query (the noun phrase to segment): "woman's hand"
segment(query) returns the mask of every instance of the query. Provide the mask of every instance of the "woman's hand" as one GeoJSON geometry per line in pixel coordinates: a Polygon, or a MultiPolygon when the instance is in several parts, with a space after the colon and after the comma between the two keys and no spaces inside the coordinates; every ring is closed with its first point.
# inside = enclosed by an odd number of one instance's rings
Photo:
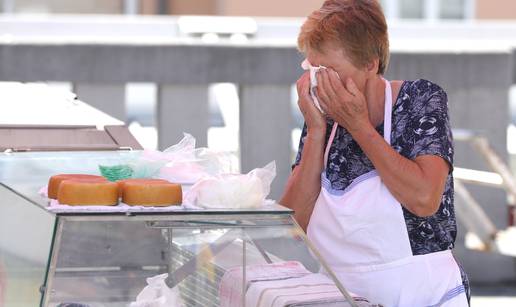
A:
{"type": "Polygon", "coordinates": [[[305,72],[299,79],[297,82],[298,105],[303,115],[305,122],[307,126],[308,135],[311,137],[324,138],[326,134],[327,125],[326,124],[326,120],[324,116],[317,108],[314,103],[310,94],[310,76],[309,72],[305,72]]]}
{"type": "Polygon", "coordinates": [[[324,155],[324,146],[326,131],[326,120],[324,116],[314,104],[310,92],[310,77],[309,72],[305,72],[297,82],[297,90],[299,98],[298,103],[300,109],[304,117],[308,132],[302,150],[302,157],[300,163],[294,168],[292,173],[287,182],[284,195],[280,198],[279,203],[294,210],[294,217],[302,228],[306,231],[316,201],[319,195],[321,187],[321,173],[324,169],[323,165],[324,155]]]}
{"type": "Polygon", "coordinates": [[[365,96],[360,91],[354,82],[351,78],[347,78],[344,86],[343,82],[335,71],[331,69],[322,69],[317,74],[317,79],[318,83],[317,90],[317,96],[322,109],[327,115],[338,123],[352,134],[357,131],[366,127],[371,126],[367,104],[365,96]]]}

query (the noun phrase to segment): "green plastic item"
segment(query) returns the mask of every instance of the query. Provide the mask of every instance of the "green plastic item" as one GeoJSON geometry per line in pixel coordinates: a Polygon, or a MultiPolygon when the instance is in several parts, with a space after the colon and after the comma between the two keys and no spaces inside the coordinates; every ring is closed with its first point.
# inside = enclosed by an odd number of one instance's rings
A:
{"type": "Polygon", "coordinates": [[[119,180],[125,179],[132,178],[133,173],[133,169],[128,165],[123,164],[125,165],[121,165],[107,166],[99,165],[99,168],[101,175],[108,179],[108,180],[113,182],[119,180]]]}

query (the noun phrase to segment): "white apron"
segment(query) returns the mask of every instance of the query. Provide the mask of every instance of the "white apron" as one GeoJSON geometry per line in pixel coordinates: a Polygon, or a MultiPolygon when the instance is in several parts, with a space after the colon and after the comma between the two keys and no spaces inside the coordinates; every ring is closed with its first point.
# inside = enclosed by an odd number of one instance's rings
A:
{"type": "MultiPolygon", "coordinates": [[[[371,302],[382,304],[387,307],[398,306],[416,307],[429,306],[442,306],[457,307],[468,306],[467,300],[458,265],[450,250],[423,255],[413,256],[402,208],[383,183],[377,172],[374,170],[357,178],[343,191],[332,190],[330,183],[323,170],[321,189],[312,214],[307,231],[308,236],[345,288],[358,295],[368,298],[371,302]]],[[[385,81],[384,139],[390,145],[392,108],[392,93],[390,83],[385,81]]],[[[336,122],[333,127],[324,156],[324,166],[327,166],[329,150],[335,137],[338,126],[336,122]]]]}

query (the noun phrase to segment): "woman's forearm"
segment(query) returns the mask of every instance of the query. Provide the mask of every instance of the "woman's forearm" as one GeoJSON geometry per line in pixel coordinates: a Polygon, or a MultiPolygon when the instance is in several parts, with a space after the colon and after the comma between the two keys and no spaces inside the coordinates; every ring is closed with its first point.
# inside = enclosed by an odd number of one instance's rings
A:
{"type": "Polygon", "coordinates": [[[438,157],[430,157],[430,159],[412,160],[405,158],[397,152],[377,133],[372,126],[353,133],[353,137],[373,164],[378,172],[382,180],[393,195],[401,204],[411,212],[419,216],[428,216],[434,214],[439,207],[441,198],[446,180],[448,170],[448,166],[445,161],[438,157]]]}
{"type": "Polygon", "coordinates": [[[324,149],[324,134],[312,135],[308,134],[305,140],[300,164],[296,166],[287,182],[285,191],[279,202],[283,205],[290,208],[295,211],[294,217],[304,230],[306,230],[314,205],[319,195],[321,184],[321,173],[323,169],[324,149]]]}

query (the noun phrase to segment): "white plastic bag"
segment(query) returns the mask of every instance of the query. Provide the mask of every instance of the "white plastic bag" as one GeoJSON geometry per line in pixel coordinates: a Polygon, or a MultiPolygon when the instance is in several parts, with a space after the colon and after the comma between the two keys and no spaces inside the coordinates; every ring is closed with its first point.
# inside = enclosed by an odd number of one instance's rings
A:
{"type": "Polygon", "coordinates": [[[273,161],[263,168],[258,168],[253,170],[247,174],[224,174],[203,178],[192,187],[186,194],[183,201],[184,207],[197,208],[210,208],[214,209],[227,208],[255,208],[263,206],[266,198],[270,192],[270,186],[276,175],[276,171],[275,162],[273,161]]]}
{"type": "Polygon", "coordinates": [[[165,281],[168,276],[168,273],[163,274],[147,278],[147,285],[139,294],[136,299],[136,301],[131,303],[129,307],[168,307],[172,306],[176,307],[180,307],[184,306],[180,296],[179,290],[177,286],[171,289],[166,285],[165,281]]]}
{"type": "Polygon", "coordinates": [[[158,151],[148,150],[144,151],[142,158],[150,161],[163,162],[164,166],[160,168],[159,174],[155,177],[178,183],[192,184],[198,181],[203,177],[208,176],[213,176],[224,173],[229,173],[231,166],[229,156],[225,153],[215,151],[204,148],[195,148],[195,139],[191,134],[184,133],[184,138],[178,143],[168,148],[162,152],[158,151]]]}

